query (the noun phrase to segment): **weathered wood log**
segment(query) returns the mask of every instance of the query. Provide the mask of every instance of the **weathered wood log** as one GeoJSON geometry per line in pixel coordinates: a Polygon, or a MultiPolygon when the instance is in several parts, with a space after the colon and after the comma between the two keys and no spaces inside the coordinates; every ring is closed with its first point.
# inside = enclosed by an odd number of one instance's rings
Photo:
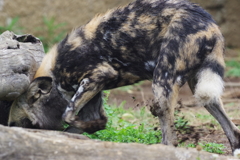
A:
{"type": "Polygon", "coordinates": [[[11,159],[12,160],[17,160],[22,159],[26,160],[33,159],[39,160],[52,159],[64,160],[68,159],[75,160],[81,159],[86,160],[114,160],[130,160],[135,159],[142,160],[150,160],[154,159],[159,160],[192,160],[196,159],[207,160],[212,160],[219,159],[217,160],[236,159],[233,157],[220,156],[218,155],[209,153],[202,151],[198,151],[195,149],[176,148],[171,146],[167,146],[159,144],[153,145],[147,145],[132,143],[123,143],[103,142],[94,140],[90,140],[82,135],[66,133],[62,132],[54,131],[34,130],[26,129],[15,127],[5,127],[0,125],[0,159],[5,160],[11,159]]]}
{"type": "Polygon", "coordinates": [[[11,103],[17,96],[21,94],[26,90],[30,83],[44,56],[44,51],[43,46],[40,40],[36,38],[31,35],[17,35],[9,31],[6,31],[0,35],[0,124],[7,125],[8,116],[11,103]]]}
{"type": "Polygon", "coordinates": [[[29,85],[31,80],[32,80],[34,75],[40,64],[44,55],[44,51],[43,46],[40,40],[31,35],[17,35],[11,32],[7,31],[0,35],[0,100],[6,100],[11,101],[21,94],[26,90],[29,85]]]}

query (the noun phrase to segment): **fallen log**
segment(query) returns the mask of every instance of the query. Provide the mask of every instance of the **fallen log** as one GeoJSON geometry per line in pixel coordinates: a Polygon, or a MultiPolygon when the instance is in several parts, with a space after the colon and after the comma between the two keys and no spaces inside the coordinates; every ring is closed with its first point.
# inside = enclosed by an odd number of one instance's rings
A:
{"type": "Polygon", "coordinates": [[[34,75],[36,71],[39,67],[42,60],[45,54],[44,51],[43,46],[40,40],[35,37],[31,35],[17,35],[10,31],[6,31],[0,35],[0,124],[7,125],[9,111],[12,101],[26,90],[32,80],[34,75]]]}
{"type": "Polygon", "coordinates": [[[166,146],[161,144],[149,145],[140,144],[132,143],[121,143],[105,142],[94,140],[90,140],[84,136],[76,134],[67,133],[55,131],[33,130],[15,127],[5,127],[0,124],[0,159],[5,160],[17,160],[22,159],[26,160],[31,159],[43,160],[48,159],[53,159],[64,160],[68,159],[75,160],[81,159],[86,160],[116,160],[130,160],[134,159],[141,160],[150,160],[154,159],[159,160],[191,160],[196,159],[213,160],[217,159],[219,160],[236,159],[233,157],[228,157],[196,150],[191,148],[187,149],[183,148],[177,148],[170,146],[166,146]]]}
{"type": "Polygon", "coordinates": [[[5,100],[12,101],[26,90],[30,83],[44,56],[44,51],[43,46],[40,40],[35,37],[31,35],[17,35],[11,32],[7,31],[0,35],[0,93],[0,100],[5,100]]]}

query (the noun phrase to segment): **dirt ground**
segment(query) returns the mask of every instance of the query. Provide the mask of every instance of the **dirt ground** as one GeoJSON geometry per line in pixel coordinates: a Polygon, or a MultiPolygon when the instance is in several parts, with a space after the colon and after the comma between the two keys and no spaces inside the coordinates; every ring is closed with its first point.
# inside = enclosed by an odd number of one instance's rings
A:
{"type": "MultiPolygon", "coordinates": [[[[182,134],[178,136],[186,143],[208,142],[225,144],[223,145],[227,148],[224,149],[225,155],[231,155],[231,151],[229,143],[223,131],[220,126],[212,116],[206,111],[204,107],[197,105],[191,92],[188,86],[184,85],[180,91],[179,99],[181,102],[180,114],[189,121],[189,123],[192,128],[190,133],[182,134]]],[[[145,106],[153,99],[153,95],[151,87],[151,81],[145,81],[137,85],[120,89],[116,89],[112,90],[109,99],[109,103],[117,105],[121,104],[122,101],[126,101],[125,106],[127,108],[131,107],[134,108],[145,106]]],[[[240,126],[240,78],[225,78],[225,88],[224,93],[222,97],[224,107],[228,115],[234,123],[238,126],[240,126]]],[[[229,59],[232,57],[226,57],[229,59]]]]}

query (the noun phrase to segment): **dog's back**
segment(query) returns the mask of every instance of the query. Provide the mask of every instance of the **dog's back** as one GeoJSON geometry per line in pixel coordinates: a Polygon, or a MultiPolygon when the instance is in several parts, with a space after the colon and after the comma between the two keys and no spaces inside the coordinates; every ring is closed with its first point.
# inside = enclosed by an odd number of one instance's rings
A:
{"type": "MultiPolygon", "coordinates": [[[[101,67],[101,62],[106,62],[111,65],[116,72],[118,78],[112,83],[105,85],[105,89],[108,89],[134,83],[146,79],[152,79],[154,72],[169,77],[173,78],[173,81],[181,80],[181,84],[184,84],[192,72],[198,70],[206,58],[211,52],[216,44],[223,46],[223,39],[221,33],[209,14],[201,8],[186,1],[182,1],[170,0],[171,1],[161,0],[157,1],[153,0],[139,0],[124,7],[122,7],[108,11],[106,14],[97,16],[86,25],[72,31],[58,46],[53,52],[58,54],[52,57],[57,60],[53,62],[53,74],[64,89],[71,90],[73,85],[78,83],[90,70],[94,70],[94,67],[101,67]],[[161,71],[155,70],[157,65],[161,65],[161,71]]],[[[215,57],[220,68],[224,68],[223,57],[223,47],[221,51],[215,57]]],[[[37,73],[36,77],[42,75],[37,73]]]]}

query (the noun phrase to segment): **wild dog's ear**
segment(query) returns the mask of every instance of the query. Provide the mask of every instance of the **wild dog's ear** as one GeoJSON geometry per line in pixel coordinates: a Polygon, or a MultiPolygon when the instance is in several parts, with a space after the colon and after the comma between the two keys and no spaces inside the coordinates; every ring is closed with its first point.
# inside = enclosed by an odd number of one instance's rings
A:
{"type": "Polygon", "coordinates": [[[34,102],[39,98],[40,98],[41,95],[46,94],[50,92],[52,88],[52,83],[53,81],[51,77],[40,77],[38,78],[37,78],[33,81],[31,83],[28,89],[27,98],[29,102],[29,103],[33,103],[34,102]]]}
{"type": "Polygon", "coordinates": [[[37,85],[40,91],[44,94],[49,93],[52,87],[52,78],[50,77],[38,77],[40,78],[36,78],[32,83],[36,83],[34,84],[37,85]]]}

